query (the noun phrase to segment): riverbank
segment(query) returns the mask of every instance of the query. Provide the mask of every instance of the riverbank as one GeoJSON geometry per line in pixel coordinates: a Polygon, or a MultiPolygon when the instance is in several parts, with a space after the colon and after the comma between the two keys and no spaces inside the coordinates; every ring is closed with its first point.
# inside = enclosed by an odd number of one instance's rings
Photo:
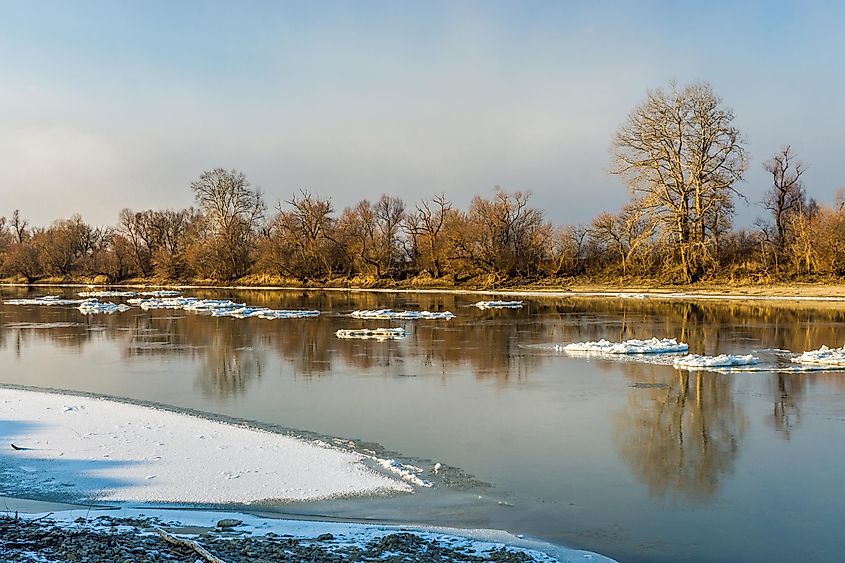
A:
{"type": "Polygon", "coordinates": [[[8,514],[0,518],[0,550],[4,561],[72,561],[89,562],[112,561],[215,563],[230,562],[256,563],[271,561],[309,562],[381,561],[386,559],[425,563],[455,562],[546,563],[557,561],[568,563],[588,561],[603,563],[612,560],[588,552],[558,549],[549,545],[519,546],[520,539],[504,533],[484,530],[463,531],[431,528],[427,529],[319,521],[282,520],[241,513],[156,509],[114,508],[107,510],[78,510],[39,514],[8,514]]]}
{"type": "Polygon", "coordinates": [[[845,301],[845,283],[750,284],[746,285],[713,284],[674,285],[622,284],[569,284],[560,286],[543,284],[516,284],[511,286],[486,288],[472,285],[460,286],[442,286],[406,283],[345,285],[310,285],[290,284],[266,285],[243,283],[242,279],[231,283],[214,283],[204,280],[189,283],[169,280],[129,280],[118,283],[95,283],[91,280],[78,280],[54,279],[28,283],[19,283],[8,280],[0,281],[0,287],[35,288],[103,288],[148,289],[152,288],[277,291],[314,291],[392,293],[430,293],[464,295],[515,297],[546,297],[550,298],[583,297],[654,298],[669,300],[714,299],[821,301],[845,301]]]}

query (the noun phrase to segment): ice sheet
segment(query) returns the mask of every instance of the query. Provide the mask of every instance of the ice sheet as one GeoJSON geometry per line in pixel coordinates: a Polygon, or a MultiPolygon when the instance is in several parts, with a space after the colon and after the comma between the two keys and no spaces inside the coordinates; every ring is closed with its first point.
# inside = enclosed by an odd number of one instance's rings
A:
{"type": "Polygon", "coordinates": [[[0,408],[4,414],[0,426],[4,441],[22,449],[4,448],[0,452],[0,484],[7,494],[51,494],[104,500],[197,503],[249,503],[268,501],[284,502],[413,491],[413,486],[368,467],[367,456],[284,435],[148,407],[109,400],[0,388],[0,408]]]}

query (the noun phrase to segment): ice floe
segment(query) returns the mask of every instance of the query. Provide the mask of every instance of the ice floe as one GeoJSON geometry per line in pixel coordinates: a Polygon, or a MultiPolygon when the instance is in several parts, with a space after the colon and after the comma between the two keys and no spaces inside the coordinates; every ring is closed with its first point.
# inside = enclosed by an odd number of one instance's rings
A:
{"type": "Polygon", "coordinates": [[[134,297],[138,295],[138,293],[134,291],[100,290],[102,291],[85,291],[77,293],[79,296],[85,298],[96,298],[119,297],[134,297]]]}
{"type": "Polygon", "coordinates": [[[51,306],[57,306],[78,305],[92,300],[91,298],[79,299],[66,299],[56,295],[49,295],[47,296],[32,298],[10,299],[4,301],[3,303],[7,305],[28,305],[51,306]]]}
{"type": "Polygon", "coordinates": [[[480,301],[474,304],[474,306],[482,310],[494,308],[523,308],[523,301],[480,301]]]}
{"type": "Polygon", "coordinates": [[[124,312],[130,309],[131,307],[125,304],[117,304],[109,302],[100,302],[95,300],[81,303],[78,308],[81,313],[86,314],[112,314],[118,312],[124,312]]]}
{"type": "Polygon", "coordinates": [[[363,319],[394,319],[413,320],[417,319],[430,320],[448,320],[454,318],[454,314],[448,311],[439,312],[423,311],[394,311],[390,309],[381,309],[379,310],[356,310],[351,313],[352,317],[363,319]]]}
{"type": "Polygon", "coordinates": [[[321,312],[313,310],[278,310],[260,307],[250,307],[243,303],[239,303],[229,300],[201,299],[193,297],[144,298],[129,299],[129,303],[137,305],[144,310],[165,309],[180,309],[193,312],[206,313],[219,317],[251,318],[278,319],[285,319],[317,317],[321,312]]]}
{"type": "Polygon", "coordinates": [[[52,495],[57,498],[214,504],[314,500],[348,496],[414,491],[410,484],[367,467],[368,456],[323,446],[299,438],[183,414],[109,400],[0,388],[5,440],[21,448],[0,456],[0,489],[11,495],[52,495]]]}
{"type": "Polygon", "coordinates": [[[688,351],[688,343],[679,343],[673,338],[652,338],[648,340],[640,340],[634,339],[621,342],[612,342],[604,339],[597,341],[572,343],[564,345],[555,345],[556,351],[622,355],[637,354],[651,354],[680,353],[688,351]]]}
{"type": "Polygon", "coordinates": [[[406,332],[404,328],[397,328],[358,329],[341,329],[336,331],[336,337],[344,339],[368,339],[385,340],[405,338],[406,332]]]}
{"type": "Polygon", "coordinates": [[[680,358],[676,358],[673,363],[674,367],[678,369],[694,370],[716,368],[731,368],[741,366],[748,366],[757,364],[758,358],[752,355],[737,355],[723,354],[715,356],[699,355],[691,354],[680,358]]]}
{"type": "Polygon", "coordinates": [[[830,348],[824,345],[817,350],[807,351],[793,358],[792,362],[799,364],[805,364],[822,366],[845,367],[845,345],[841,348],[830,348]]]}

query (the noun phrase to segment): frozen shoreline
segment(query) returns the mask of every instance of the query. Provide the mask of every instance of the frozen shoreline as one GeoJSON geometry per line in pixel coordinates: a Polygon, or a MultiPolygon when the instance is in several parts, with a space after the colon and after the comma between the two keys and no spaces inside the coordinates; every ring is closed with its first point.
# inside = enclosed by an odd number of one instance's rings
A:
{"type": "MultiPolygon", "coordinates": [[[[386,536],[414,531],[415,539],[445,550],[455,547],[482,555],[500,548],[525,552],[534,561],[612,561],[599,555],[519,538],[502,531],[451,529],[427,526],[367,525],[342,522],[286,520],[224,511],[227,504],[243,505],[264,499],[317,500],[339,496],[406,493],[431,484],[418,478],[419,468],[335,448],[318,440],[308,440],[136,404],[93,397],[0,387],[0,431],[9,446],[0,447],[0,484],[4,494],[21,497],[74,493],[77,498],[118,504],[107,509],[59,510],[51,516],[53,529],[84,529],[87,534],[91,524],[79,525],[77,517],[94,519],[99,515],[116,518],[156,517],[172,526],[213,528],[216,520],[236,518],[244,522],[248,537],[260,537],[270,532],[293,535],[305,541],[329,532],[337,539],[327,546],[343,554],[347,550],[371,549],[386,536]],[[222,504],[222,510],[207,510],[160,508],[164,505],[222,504]],[[392,475],[381,474],[370,467],[381,465],[392,475]]],[[[115,533],[112,523],[98,532],[115,533]]],[[[256,549],[270,549],[261,543],[256,549]]]]}

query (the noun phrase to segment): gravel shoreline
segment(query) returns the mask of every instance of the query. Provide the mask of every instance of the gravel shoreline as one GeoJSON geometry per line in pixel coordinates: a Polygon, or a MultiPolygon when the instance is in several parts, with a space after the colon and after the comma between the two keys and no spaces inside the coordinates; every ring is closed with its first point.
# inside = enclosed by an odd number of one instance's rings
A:
{"type": "Polygon", "coordinates": [[[440,562],[481,562],[520,563],[552,560],[546,556],[538,558],[522,550],[502,545],[481,551],[466,546],[457,538],[453,541],[426,537],[422,534],[401,531],[384,535],[361,544],[349,544],[327,532],[308,539],[270,532],[260,536],[250,536],[237,530],[237,520],[220,522],[217,528],[204,530],[184,530],[154,518],[122,518],[105,515],[88,518],[77,518],[70,522],[57,522],[49,517],[25,518],[16,516],[0,516],[0,560],[14,562],[33,562],[76,561],[82,563],[106,561],[199,563],[210,561],[188,546],[174,545],[156,530],[161,529],[173,537],[188,538],[222,561],[252,563],[277,561],[316,562],[378,561],[431,563],[440,562]]]}

